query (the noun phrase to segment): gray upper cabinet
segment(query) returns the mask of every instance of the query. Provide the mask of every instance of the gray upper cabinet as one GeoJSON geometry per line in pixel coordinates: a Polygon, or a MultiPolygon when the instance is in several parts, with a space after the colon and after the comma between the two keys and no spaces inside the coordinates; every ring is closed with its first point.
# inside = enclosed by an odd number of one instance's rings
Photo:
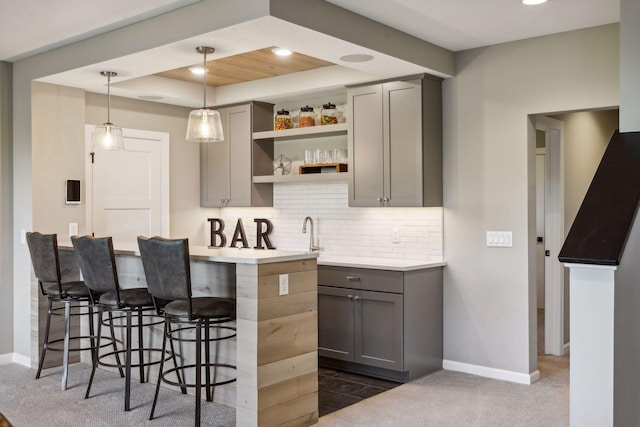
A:
{"type": "Polygon", "coordinates": [[[348,138],[350,158],[349,205],[356,207],[394,206],[399,207],[426,206],[442,206],[442,134],[441,79],[429,76],[417,79],[388,82],[349,88],[348,93],[349,109],[351,117],[348,138]]]}
{"type": "Polygon", "coordinates": [[[272,186],[268,184],[252,184],[252,153],[253,144],[252,137],[253,130],[263,130],[267,126],[271,126],[272,117],[271,104],[253,103],[216,108],[221,114],[224,136],[224,141],[215,143],[202,143],[200,149],[201,203],[202,207],[237,207],[272,206],[272,186]]]}

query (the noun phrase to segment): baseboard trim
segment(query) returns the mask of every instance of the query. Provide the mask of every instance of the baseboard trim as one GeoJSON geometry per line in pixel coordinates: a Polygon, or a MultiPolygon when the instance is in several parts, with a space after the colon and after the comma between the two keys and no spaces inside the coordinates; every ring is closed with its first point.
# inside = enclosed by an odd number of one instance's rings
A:
{"type": "Polygon", "coordinates": [[[21,355],[17,353],[7,353],[0,355],[0,364],[16,363],[27,367],[31,367],[31,361],[29,357],[21,355]]]}
{"type": "Polygon", "coordinates": [[[537,381],[540,377],[540,372],[537,370],[528,374],[521,373],[499,369],[453,361],[444,359],[443,362],[443,369],[471,374],[500,380],[529,385],[537,381]]]}

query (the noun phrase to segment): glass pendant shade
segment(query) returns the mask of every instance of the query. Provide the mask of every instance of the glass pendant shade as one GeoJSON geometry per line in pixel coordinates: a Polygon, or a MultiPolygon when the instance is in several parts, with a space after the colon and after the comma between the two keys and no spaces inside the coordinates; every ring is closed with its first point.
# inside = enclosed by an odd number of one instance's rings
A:
{"type": "Polygon", "coordinates": [[[187,142],[204,143],[219,142],[224,140],[221,117],[219,112],[207,108],[206,97],[206,56],[215,52],[215,48],[204,46],[200,46],[196,48],[196,52],[204,55],[203,66],[203,108],[191,111],[188,118],[186,138],[187,142]]]}
{"type": "Polygon", "coordinates": [[[117,127],[110,123],[106,123],[95,127],[93,135],[93,144],[94,148],[99,149],[120,150],[124,150],[124,141],[122,128],[117,127]]]}
{"type": "Polygon", "coordinates": [[[204,143],[224,141],[220,112],[204,108],[198,110],[194,110],[190,112],[188,120],[186,139],[189,142],[197,142],[204,143]]]}
{"type": "Polygon", "coordinates": [[[102,71],[100,75],[107,77],[108,98],[107,113],[107,122],[101,125],[96,126],[94,130],[92,140],[94,149],[119,150],[124,150],[124,140],[122,128],[113,125],[110,121],[110,81],[111,77],[117,76],[117,73],[112,71],[102,71]]]}

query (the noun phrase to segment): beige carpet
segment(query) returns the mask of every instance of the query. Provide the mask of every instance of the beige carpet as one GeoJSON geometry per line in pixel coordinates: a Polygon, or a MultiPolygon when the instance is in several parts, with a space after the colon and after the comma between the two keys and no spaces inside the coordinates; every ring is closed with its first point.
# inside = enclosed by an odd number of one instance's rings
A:
{"type": "MultiPolygon", "coordinates": [[[[540,380],[532,385],[521,385],[449,371],[441,371],[401,386],[320,418],[319,426],[394,426],[492,426],[569,426],[569,357],[544,356],[539,358],[540,380]]],[[[123,413],[123,381],[116,375],[103,371],[99,372],[94,386],[95,396],[87,400],[83,398],[89,371],[88,365],[76,364],[70,368],[69,389],[65,392],[59,391],[60,375],[59,368],[52,368],[39,380],[33,380],[35,371],[16,364],[0,365],[0,410],[16,427],[61,426],[133,426],[143,425],[164,426],[191,425],[193,421],[193,397],[162,389],[156,419],[152,421],[147,420],[153,393],[153,385],[135,383],[132,392],[132,411],[123,413]]],[[[207,402],[203,407],[203,426],[235,426],[235,409],[207,402]]]]}
{"type": "Polygon", "coordinates": [[[521,385],[449,371],[441,371],[393,389],[321,418],[319,426],[364,426],[368,427],[425,426],[541,426],[569,426],[569,356],[561,357],[547,356],[539,358],[540,380],[532,385],[521,385]]]}
{"type": "MultiPolygon", "coordinates": [[[[79,363],[70,366],[68,390],[60,391],[61,368],[53,368],[43,371],[43,376],[38,380],[34,380],[35,370],[16,364],[0,365],[0,412],[16,427],[51,427],[65,426],[76,427],[161,426],[172,427],[194,424],[195,397],[182,395],[179,391],[161,389],[154,420],[148,420],[151,405],[155,389],[155,384],[132,382],[131,411],[124,412],[124,380],[116,374],[102,370],[97,372],[92,391],[92,398],[84,399],[90,369],[89,365],[79,363]]],[[[235,426],[235,409],[209,402],[203,402],[202,411],[202,426],[235,426]]]]}

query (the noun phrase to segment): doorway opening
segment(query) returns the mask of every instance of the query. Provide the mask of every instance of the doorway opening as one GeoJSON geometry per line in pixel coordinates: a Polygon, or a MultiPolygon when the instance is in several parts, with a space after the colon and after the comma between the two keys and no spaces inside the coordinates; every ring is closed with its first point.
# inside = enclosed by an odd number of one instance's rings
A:
{"type": "Polygon", "coordinates": [[[533,123],[537,134],[536,153],[536,197],[535,234],[530,235],[530,240],[535,247],[535,274],[536,316],[531,317],[538,319],[537,337],[538,356],[550,355],[559,356],[568,354],[570,347],[569,310],[569,279],[565,268],[556,258],[604,153],[612,134],[618,126],[618,108],[546,114],[533,116],[533,123]]]}

